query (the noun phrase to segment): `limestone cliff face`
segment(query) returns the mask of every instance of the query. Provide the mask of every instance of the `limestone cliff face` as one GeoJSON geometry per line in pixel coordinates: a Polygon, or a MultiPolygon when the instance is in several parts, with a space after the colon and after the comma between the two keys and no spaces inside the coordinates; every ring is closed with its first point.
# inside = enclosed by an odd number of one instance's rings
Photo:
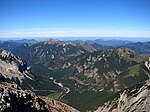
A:
{"type": "Polygon", "coordinates": [[[10,52],[4,50],[0,50],[0,81],[11,82],[13,82],[23,87],[25,87],[30,88],[31,84],[30,86],[30,82],[33,82],[34,81],[34,77],[30,72],[30,70],[29,70],[26,62],[20,58],[15,56],[10,52]]]}

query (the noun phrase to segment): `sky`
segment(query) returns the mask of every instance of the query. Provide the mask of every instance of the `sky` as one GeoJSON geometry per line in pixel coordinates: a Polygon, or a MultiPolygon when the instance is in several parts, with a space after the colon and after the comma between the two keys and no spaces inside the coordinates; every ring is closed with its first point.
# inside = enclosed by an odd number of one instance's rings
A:
{"type": "Polygon", "coordinates": [[[141,37],[150,38],[150,0],[0,0],[0,38],[6,38],[23,37],[27,38],[34,37],[116,37],[120,38],[127,37],[141,37]]]}

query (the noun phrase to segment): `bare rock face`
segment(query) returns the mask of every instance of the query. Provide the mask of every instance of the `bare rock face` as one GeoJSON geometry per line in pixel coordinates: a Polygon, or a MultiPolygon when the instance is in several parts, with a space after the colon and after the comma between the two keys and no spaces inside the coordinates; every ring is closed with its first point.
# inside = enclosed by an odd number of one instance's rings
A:
{"type": "Polygon", "coordinates": [[[18,83],[22,84],[24,80],[33,80],[34,76],[32,75],[28,69],[27,64],[27,63],[20,58],[19,57],[15,57],[12,53],[4,50],[1,50],[0,53],[0,79],[4,81],[4,80],[7,81],[13,81],[18,84],[18,83]]]}
{"type": "Polygon", "coordinates": [[[149,60],[145,62],[145,65],[149,71],[150,69],[150,58],[149,56],[149,60]]]}

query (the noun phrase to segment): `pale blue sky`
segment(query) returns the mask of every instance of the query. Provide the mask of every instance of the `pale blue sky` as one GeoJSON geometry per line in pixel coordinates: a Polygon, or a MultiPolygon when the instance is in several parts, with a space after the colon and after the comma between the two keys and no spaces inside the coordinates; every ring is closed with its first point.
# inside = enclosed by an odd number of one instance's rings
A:
{"type": "Polygon", "coordinates": [[[150,0],[0,0],[0,37],[58,37],[113,37],[150,37],[150,0]]]}

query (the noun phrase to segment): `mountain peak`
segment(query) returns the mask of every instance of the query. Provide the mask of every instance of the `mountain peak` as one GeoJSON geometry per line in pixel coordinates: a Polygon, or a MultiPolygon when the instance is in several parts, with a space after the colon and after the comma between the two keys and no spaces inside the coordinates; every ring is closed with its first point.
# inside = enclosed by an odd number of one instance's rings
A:
{"type": "Polygon", "coordinates": [[[127,54],[136,53],[132,50],[127,48],[121,47],[117,48],[116,47],[116,52],[119,54],[127,54]]]}
{"type": "Polygon", "coordinates": [[[59,40],[53,39],[49,39],[45,41],[44,40],[44,44],[62,44],[64,42],[59,40]]]}

